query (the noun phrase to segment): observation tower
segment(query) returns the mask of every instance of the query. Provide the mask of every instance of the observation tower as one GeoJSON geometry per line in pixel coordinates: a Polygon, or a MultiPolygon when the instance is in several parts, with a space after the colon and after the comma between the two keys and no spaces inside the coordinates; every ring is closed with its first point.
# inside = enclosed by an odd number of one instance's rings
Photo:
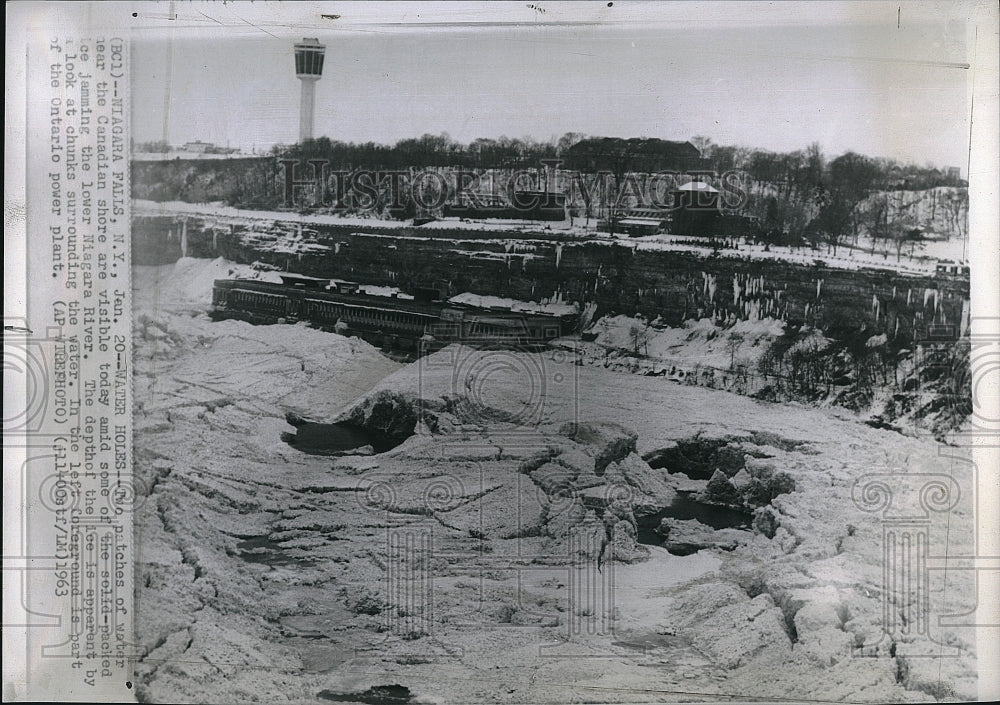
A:
{"type": "Polygon", "coordinates": [[[301,42],[295,43],[295,61],[296,75],[302,83],[301,88],[300,121],[299,138],[300,142],[313,138],[315,91],[315,84],[321,78],[326,47],[315,38],[304,38],[301,42]]]}

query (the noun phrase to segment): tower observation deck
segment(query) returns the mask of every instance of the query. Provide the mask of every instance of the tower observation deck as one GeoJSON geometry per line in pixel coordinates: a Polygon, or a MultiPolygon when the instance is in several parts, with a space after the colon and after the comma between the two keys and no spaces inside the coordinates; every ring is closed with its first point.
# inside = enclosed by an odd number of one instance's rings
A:
{"type": "Polygon", "coordinates": [[[315,95],[315,84],[322,75],[325,53],[325,45],[319,43],[317,38],[306,38],[295,44],[295,60],[296,76],[301,80],[301,93],[299,142],[313,138],[314,109],[315,95]]]}

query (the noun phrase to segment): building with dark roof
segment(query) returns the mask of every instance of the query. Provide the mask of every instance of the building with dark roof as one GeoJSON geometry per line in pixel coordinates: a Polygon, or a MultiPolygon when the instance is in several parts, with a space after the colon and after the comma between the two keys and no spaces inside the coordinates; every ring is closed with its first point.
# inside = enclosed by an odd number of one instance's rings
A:
{"type": "Polygon", "coordinates": [[[613,173],[635,172],[648,173],[667,171],[688,171],[706,168],[699,150],[691,142],[671,141],[654,138],[630,138],[594,137],[584,139],[571,146],[565,154],[566,168],[586,172],[609,171],[613,173]]]}
{"type": "Polygon", "coordinates": [[[680,186],[672,192],[672,230],[674,234],[712,237],[718,235],[717,229],[721,214],[720,207],[719,192],[709,184],[701,181],[691,181],[680,186]]]}

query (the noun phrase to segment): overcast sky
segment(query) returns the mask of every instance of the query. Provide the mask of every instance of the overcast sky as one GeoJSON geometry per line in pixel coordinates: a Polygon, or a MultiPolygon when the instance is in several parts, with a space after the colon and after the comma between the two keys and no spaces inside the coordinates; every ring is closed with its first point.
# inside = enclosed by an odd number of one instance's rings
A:
{"type": "Polygon", "coordinates": [[[327,46],[325,72],[316,89],[316,134],[347,141],[393,142],[402,138],[445,132],[461,142],[502,135],[546,139],[571,131],[596,135],[656,137],[681,140],[704,134],[717,142],[786,151],[819,142],[829,157],[848,151],[966,169],[968,146],[968,41],[961,3],[737,3],[707,2],[565,5],[539,2],[476,6],[472,13],[453,3],[430,8],[399,4],[272,5],[176,3],[177,19],[164,23],[166,5],[150,6],[137,21],[167,26],[133,34],[133,137],[138,141],[165,139],[175,144],[197,139],[251,150],[297,141],[300,82],[294,76],[292,44],[303,36],[317,37],[327,46]],[[341,15],[335,19],[320,19],[320,13],[341,15]]]}

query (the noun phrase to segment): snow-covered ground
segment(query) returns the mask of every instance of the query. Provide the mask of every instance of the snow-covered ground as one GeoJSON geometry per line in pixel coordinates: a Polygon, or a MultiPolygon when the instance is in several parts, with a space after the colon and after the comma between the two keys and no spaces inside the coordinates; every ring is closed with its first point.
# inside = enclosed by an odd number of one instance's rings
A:
{"type": "MultiPolygon", "coordinates": [[[[827,249],[792,248],[785,246],[756,244],[740,239],[735,249],[730,248],[718,250],[718,257],[783,262],[812,266],[818,261],[830,268],[857,270],[863,268],[885,269],[910,274],[930,274],[934,272],[939,260],[966,262],[967,258],[962,241],[957,239],[926,242],[919,244],[912,257],[907,245],[899,258],[882,244],[874,254],[870,250],[870,245],[866,246],[867,238],[860,238],[858,248],[842,244],[835,255],[827,249]]],[[[707,242],[703,245],[693,244],[690,236],[664,235],[654,235],[618,241],[623,246],[628,246],[641,251],[661,251],[694,252],[703,256],[711,255],[714,251],[707,242]]]]}
{"type": "Polygon", "coordinates": [[[592,329],[597,334],[593,342],[600,346],[628,351],[656,361],[688,367],[696,364],[722,369],[730,369],[736,362],[753,366],[772,342],[784,333],[784,322],[769,318],[758,320],[741,320],[724,329],[709,319],[689,320],[682,327],[673,328],[622,315],[601,318],[592,329]]]}
{"type": "Polygon", "coordinates": [[[175,264],[161,267],[136,267],[135,278],[143,280],[143,286],[135,288],[136,310],[145,312],[165,307],[190,306],[201,308],[211,301],[214,281],[218,279],[256,279],[267,282],[280,283],[279,273],[255,268],[251,265],[238,264],[220,257],[212,260],[185,257],[178,260],[175,264]]]}
{"type": "Polygon", "coordinates": [[[403,292],[396,287],[366,284],[360,286],[360,291],[369,295],[398,298],[399,299],[412,300],[413,296],[403,292]]]}
{"type": "MultiPolygon", "coordinates": [[[[820,260],[825,266],[842,269],[881,268],[912,274],[933,274],[939,260],[966,262],[968,256],[964,238],[938,238],[918,243],[913,252],[907,244],[898,258],[891,244],[880,243],[873,253],[869,239],[862,235],[856,245],[842,244],[835,255],[826,248],[814,249],[759,245],[740,239],[736,248],[714,249],[708,242],[687,236],[664,234],[632,238],[625,236],[613,237],[579,225],[558,227],[551,231],[545,224],[507,221],[468,221],[453,219],[435,222],[433,227],[449,227],[455,229],[457,246],[461,232],[487,231],[505,233],[504,238],[476,239],[477,243],[489,242],[510,244],[509,236],[523,236],[529,240],[536,233],[564,234],[567,247],[582,242],[646,251],[670,251],[692,253],[702,256],[783,262],[811,266],[820,260]]],[[[134,199],[133,212],[138,215],[200,215],[253,226],[261,231],[259,237],[263,241],[274,241],[269,245],[274,251],[291,254],[326,250],[329,246],[301,241],[301,234],[270,232],[280,223],[307,225],[332,225],[399,229],[408,225],[399,221],[326,214],[302,214],[285,211],[265,211],[238,209],[215,203],[157,202],[134,199]]],[[[501,258],[511,255],[509,249],[506,253],[470,252],[472,256],[501,258]]],[[[393,237],[422,239],[419,235],[393,237]]]]}
{"type": "Polygon", "coordinates": [[[163,153],[143,152],[134,152],[130,157],[133,162],[151,162],[181,160],[235,160],[257,158],[263,158],[264,155],[259,155],[240,153],[229,153],[225,154],[177,150],[163,153]]]}
{"type": "MultiPolygon", "coordinates": [[[[310,224],[382,227],[390,228],[409,227],[409,223],[397,220],[319,213],[303,214],[292,211],[274,211],[239,209],[220,203],[191,203],[180,201],[152,201],[135,198],[132,202],[133,213],[140,215],[170,215],[177,214],[200,215],[259,221],[263,220],[310,224]]],[[[568,231],[572,229],[558,222],[541,224],[537,222],[501,219],[472,220],[457,218],[443,218],[432,222],[430,227],[453,228],[460,230],[496,230],[514,233],[555,229],[568,231]]]]}
{"type": "Polygon", "coordinates": [[[547,299],[538,302],[524,301],[503,297],[480,295],[467,292],[449,298],[450,303],[469,305],[487,308],[495,307],[518,312],[543,313],[555,315],[572,315],[579,312],[579,305],[564,302],[557,298],[555,300],[547,299]]]}
{"type": "MultiPolygon", "coordinates": [[[[917,657],[928,644],[920,632],[898,630],[881,642],[884,592],[881,515],[864,512],[851,498],[855,482],[885,472],[899,510],[920,510],[914,490],[929,472],[952,478],[961,491],[957,505],[930,526],[931,555],[968,555],[972,542],[972,474],[934,442],[866,427],[831,411],[757,402],[745,397],[582,364],[566,349],[533,354],[451,347],[403,367],[365,343],[298,325],[253,326],[237,321],[209,322],[202,290],[233,264],[184,259],[175,266],[135,269],[135,469],[147,488],[138,502],[139,640],[149,653],[137,663],[136,686],[143,701],[274,701],[306,703],[389,685],[403,685],[419,701],[448,703],[782,698],[874,702],[976,697],[974,629],[939,626],[936,615],[964,613],[976,605],[969,572],[934,571],[928,584],[934,638],[958,648],[954,658],[917,657]],[[614,538],[599,571],[576,539],[610,537],[612,511],[668,506],[679,490],[705,484],[679,471],[678,452],[686,447],[695,461],[717,440],[739,449],[724,461],[746,465],[733,479],[781,470],[794,480],[794,489],[761,507],[765,515],[733,550],[709,549],[684,557],[614,538]],[[281,441],[288,412],[326,422],[349,414],[377,430],[416,419],[415,434],[389,453],[332,458],[305,454],[281,441]],[[615,595],[595,602],[583,588],[611,580],[615,595]],[[386,581],[390,565],[413,577],[392,594],[386,581]],[[393,530],[416,551],[394,561],[393,530]],[[618,497],[601,519],[587,501],[618,497]],[[860,644],[869,657],[853,657],[851,648],[860,644]]],[[[728,356],[700,321],[652,343],[669,352],[674,335],[692,336],[708,358],[728,356]]],[[[886,609],[912,617],[918,605],[903,598],[886,609]]],[[[744,333],[766,337],[778,329],[765,320],[744,333]]],[[[605,333],[616,341],[628,322],[620,321],[605,333]]]]}

